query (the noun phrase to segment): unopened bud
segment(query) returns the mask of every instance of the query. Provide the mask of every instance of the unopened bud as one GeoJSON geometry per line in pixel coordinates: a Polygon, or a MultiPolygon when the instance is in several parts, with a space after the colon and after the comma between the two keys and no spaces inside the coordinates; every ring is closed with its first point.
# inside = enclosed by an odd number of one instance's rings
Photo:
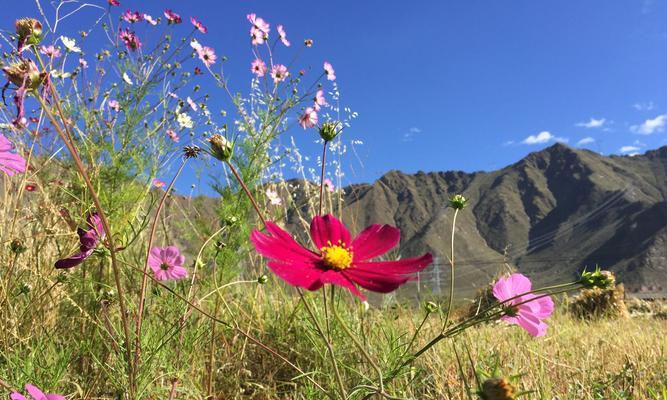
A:
{"type": "Polygon", "coordinates": [[[582,273],[580,282],[584,287],[589,289],[594,288],[607,289],[615,285],[615,277],[613,273],[609,271],[602,270],[598,267],[596,267],[595,271],[589,272],[585,271],[582,273]]]}
{"type": "Polygon", "coordinates": [[[257,278],[257,282],[260,284],[265,284],[267,283],[269,278],[267,278],[269,277],[265,274],[257,278]]]}
{"type": "Polygon", "coordinates": [[[491,378],[483,382],[481,390],[479,393],[480,397],[485,400],[515,400],[515,389],[506,379],[502,378],[491,378]]]}
{"type": "Polygon", "coordinates": [[[19,286],[19,294],[28,294],[32,290],[32,286],[29,284],[25,283],[21,283],[19,286]]]}
{"type": "Polygon", "coordinates": [[[14,239],[10,244],[10,250],[16,255],[18,255],[24,253],[27,249],[27,247],[23,245],[22,241],[18,239],[14,239]]]}
{"type": "Polygon", "coordinates": [[[427,313],[432,313],[436,312],[439,308],[438,304],[434,302],[430,301],[429,301],[424,304],[424,307],[427,313]]]}
{"type": "Polygon", "coordinates": [[[218,134],[215,134],[209,138],[210,148],[210,153],[216,158],[221,161],[226,162],[230,161],[232,157],[233,153],[233,144],[229,141],[223,136],[218,134]]]}
{"type": "Polygon", "coordinates": [[[468,200],[462,195],[458,194],[453,196],[453,197],[449,199],[449,206],[455,209],[456,210],[461,210],[465,208],[468,200]]]}
{"type": "Polygon", "coordinates": [[[326,122],[322,124],[319,130],[320,137],[326,142],[333,140],[342,130],[340,127],[340,123],[336,122],[326,122]]]}

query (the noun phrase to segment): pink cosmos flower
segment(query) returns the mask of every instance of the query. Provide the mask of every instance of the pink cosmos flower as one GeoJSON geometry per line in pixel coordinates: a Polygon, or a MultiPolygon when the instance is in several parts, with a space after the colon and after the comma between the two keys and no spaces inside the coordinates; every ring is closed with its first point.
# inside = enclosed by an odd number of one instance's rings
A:
{"type": "Polygon", "coordinates": [[[307,107],[304,112],[299,118],[299,124],[305,129],[312,128],[316,125],[318,121],[318,117],[317,113],[313,107],[307,107]]]}
{"type": "Polygon", "coordinates": [[[283,204],[281,199],[276,191],[270,188],[267,188],[265,192],[267,197],[269,200],[271,205],[279,205],[283,204]]]}
{"type": "Polygon", "coordinates": [[[289,71],[288,73],[287,67],[281,64],[277,64],[273,66],[271,71],[271,75],[275,83],[285,80],[288,75],[289,77],[289,71]]]}
{"type": "Polygon", "coordinates": [[[88,64],[86,60],[84,58],[80,58],[79,60],[79,64],[81,67],[82,68],[88,68],[88,64]]]}
{"type": "Polygon", "coordinates": [[[333,81],[336,79],[335,72],[335,71],[332,66],[329,62],[324,62],[324,70],[328,80],[333,81]]]}
{"type": "Polygon", "coordinates": [[[86,223],[86,229],[78,228],[77,233],[79,237],[80,245],[80,251],[69,257],[64,259],[58,260],[55,264],[55,269],[66,269],[74,267],[80,264],[86,259],[91,256],[98,245],[105,235],[102,222],[100,216],[96,212],[88,215],[86,223]]]}
{"type": "Polygon", "coordinates": [[[175,131],[171,129],[167,129],[166,133],[167,133],[170,138],[174,143],[178,143],[180,140],[179,136],[178,135],[175,131]]]}
{"type": "Polygon", "coordinates": [[[59,48],[52,45],[47,46],[43,45],[40,48],[40,53],[52,58],[57,58],[61,56],[61,52],[59,48]]]}
{"type": "Polygon", "coordinates": [[[120,110],[120,105],[117,100],[110,100],[108,103],[108,107],[113,110],[117,112],[121,111],[120,110]]]}
{"type": "Polygon", "coordinates": [[[132,11],[128,9],[121,16],[122,19],[129,23],[134,23],[139,22],[143,20],[143,15],[137,11],[132,12],[132,11]]]}
{"type": "Polygon", "coordinates": [[[205,46],[203,46],[197,50],[198,55],[201,61],[208,67],[216,63],[217,57],[213,49],[209,47],[205,46]]]}
{"type": "Polygon", "coordinates": [[[182,22],[182,19],[179,14],[178,14],[174,12],[170,9],[165,9],[164,14],[168,21],[168,24],[178,24],[182,22]]]}
{"type": "Polygon", "coordinates": [[[374,292],[389,293],[408,281],[415,279],[414,274],[426,268],[434,260],[429,252],[420,257],[403,259],[396,261],[373,261],[371,260],[386,253],[400,242],[400,230],[392,226],[375,224],[368,227],[353,239],[345,226],[331,214],[324,216],[314,216],[310,226],[310,234],[316,249],[315,251],[301,246],[285,231],[269,220],[266,225],[267,234],[254,229],[250,238],[258,253],[270,260],[267,265],[274,273],[289,284],[313,291],[319,289],[325,284],[331,284],[343,287],[362,300],[367,299],[354,284],[374,292]]]}
{"type": "MultiPolygon", "coordinates": [[[[66,400],[65,396],[57,394],[44,394],[39,388],[35,386],[30,384],[26,384],[25,389],[33,400],[66,400]]],[[[10,396],[10,400],[28,400],[24,396],[17,392],[13,392],[10,396]]]]}
{"type": "Polygon", "coordinates": [[[118,0],[108,0],[108,4],[111,6],[120,6],[120,1],[118,0]]]}
{"type": "Polygon", "coordinates": [[[500,278],[494,286],[493,291],[494,296],[501,302],[509,300],[506,304],[510,309],[510,312],[505,316],[501,318],[505,322],[518,325],[525,329],[531,336],[543,336],[546,332],[548,325],[542,321],[549,317],[553,312],[554,308],[554,304],[550,296],[537,298],[537,295],[530,293],[532,285],[529,279],[525,276],[519,273],[515,273],[507,277],[500,278]]]}
{"type": "Polygon", "coordinates": [[[324,95],[324,91],[321,89],[316,92],[316,94],[314,100],[314,106],[313,106],[316,111],[320,111],[321,107],[327,104],[324,95]]]}
{"type": "Polygon", "coordinates": [[[263,77],[268,71],[268,69],[266,65],[261,59],[257,58],[251,64],[251,72],[259,77],[263,77]]]}
{"type": "Polygon", "coordinates": [[[329,178],[325,178],[323,183],[325,188],[328,192],[333,193],[335,189],[335,187],[333,183],[329,178]]]}
{"type": "Polygon", "coordinates": [[[140,48],[142,44],[140,40],[132,30],[131,32],[128,28],[119,30],[119,35],[120,39],[124,42],[128,50],[134,51],[140,48]]]}
{"type": "Polygon", "coordinates": [[[160,281],[169,280],[178,280],[187,276],[187,271],[183,266],[185,258],[180,252],[178,248],[174,246],[163,247],[155,247],[151,249],[148,260],[149,265],[153,271],[156,279],[160,281]]]}
{"type": "Polygon", "coordinates": [[[287,40],[286,33],[284,29],[283,25],[278,25],[277,28],[277,30],[279,34],[280,39],[285,46],[288,47],[292,44],[287,40]]]}
{"type": "Polygon", "coordinates": [[[157,179],[153,179],[152,184],[157,188],[161,188],[165,186],[165,182],[160,180],[156,178],[157,179]]]}
{"type": "Polygon", "coordinates": [[[202,33],[206,34],[207,32],[207,27],[204,26],[201,22],[197,20],[193,17],[190,17],[190,20],[194,27],[202,33]]]}
{"type": "Polygon", "coordinates": [[[11,152],[13,145],[4,135],[0,134],[0,170],[10,176],[12,176],[16,173],[22,173],[26,171],[26,160],[21,156],[11,152]]]}
{"type": "Polygon", "coordinates": [[[261,31],[267,35],[270,31],[270,24],[269,24],[260,17],[257,17],[255,13],[251,13],[246,16],[248,20],[253,26],[253,28],[257,29],[261,31]]]}
{"type": "Polygon", "coordinates": [[[147,21],[150,24],[154,26],[155,26],[158,24],[158,20],[154,19],[151,15],[147,14],[143,14],[143,19],[147,21]]]}

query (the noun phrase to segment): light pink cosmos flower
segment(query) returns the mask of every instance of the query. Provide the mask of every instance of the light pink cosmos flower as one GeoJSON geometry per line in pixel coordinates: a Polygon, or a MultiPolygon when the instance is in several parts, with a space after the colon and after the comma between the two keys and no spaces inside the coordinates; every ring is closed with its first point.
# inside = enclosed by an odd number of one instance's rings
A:
{"type": "Polygon", "coordinates": [[[157,188],[163,188],[166,184],[165,182],[160,180],[156,178],[152,181],[153,186],[154,186],[157,188]]]}
{"type": "Polygon", "coordinates": [[[316,111],[320,111],[321,107],[327,104],[326,100],[324,96],[324,91],[321,89],[316,92],[316,94],[314,100],[314,106],[313,106],[316,111]]]}
{"type": "Polygon", "coordinates": [[[4,135],[0,134],[0,170],[10,176],[12,176],[16,173],[22,173],[26,171],[26,160],[21,156],[11,152],[13,145],[4,135]]]}
{"type": "MultiPolygon", "coordinates": [[[[44,394],[39,388],[35,386],[30,384],[26,384],[25,389],[33,400],[66,400],[65,396],[57,394],[44,394]]],[[[17,392],[13,392],[10,396],[10,400],[28,400],[24,396],[17,392]]]]}
{"type": "Polygon", "coordinates": [[[217,57],[213,49],[209,47],[205,46],[203,46],[197,50],[198,55],[201,61],[208,67],[216,63],[217,57]]]}
{"type": "Polygon", "coordinates": [[[175,131],[171,129],[167,129],[166,133],[167,133],[170,138],[174,143],[178,143],[180,140],[179,136],[178,135],[175,131]]]}
{"type": "Polygon", "coordinates": [[[154,26],[155,26],[158,24],[158,20],[154,19],[151,15],[147,14],[143,14],[143,18],[150,24],[154,26]]]}
{"type": "Polygon", "coordinates": [[[248,20],[253,26],[253,28],[257,29],[261,31],[267,35],[270,31],[270,24],[269,24],[260,17],[257,17],[255,13],[251,13],[246,16],[248,20]]]}
{"type": "Polygon", "coordinates": [[[121,16],[122,19],[129,23],[135,23],[139,22],[143,20],[143,15],[141,14],[137,11],[132,12],[132,11],[128,9],[121,16]]]}
{"type": "Polygon", "coordinates": [[[40,48],[40,53],[52,58],[57,58],[61,56],[61,52],[59,48],[52,45],[47,46],[43,45],[40,48]]]}
{"type": "Polygon", "coordinates": [[[79,60],[79,64],[83,69],[88,68],[88,63],[84,58],[80,58],[79,60]]]}
{"type": "Polygon", "coordinates": [[[190,17],[190,20],[194,27],[202,33],[206,34],[207,32],[207,27],[206,27],[199,21],[193,17],[190,17]]]}
{"type": "Polygon", "coordinates": [[[333,183],[329,178],[325,178],[323,182],[325,188],[328,192],[333,193],[335,189],[335,187],[333,183]]]}
{"type": "Polygon", "coordinates": [[[277,64],[273,66],[271,71],[271,75],[274,81],[274,83],[277,83],[281,81],[284,81],[289,74],[287,67],[281,64],[277,64]]]}
{"type": "Polygon", "coordinates": [[[286,36],[286,33],[284,29],[283,25],[278,25],[277,28],[277,30],[279,34],[280,39],[285,46],[288,47],[291,45],[286,36]]]}
{"type": "Polygon", "coordinates": [[[108,0],[108,4],[111,6],[120,6],[120,4],[121,4],[119,0],[108,0]]]}
{"type": "Polygon", "coordinates": [[[318,116],[316,111],[312,107],[308,107],[300,117],[299,119],[299,123],[304,129],[313,128],[317,124],[318,120],[318,116]]]}
{"type": "Polygon", "coordinates": [[[251,69],[252,73],[259,77],[263,77],[268,71],[268,69],[265,63],[261,59],[257,58],[251,64],[251,69]]]}
{"type": "Polygon", "coordinates": [[[547,324],[542,321],[547,318],[553,313],[554,307],[554,303],[550,296],[540,297],[534,294],[530,293],[532,286],[531,281],[525,276],[519,273],[515,273],[507,277],[500,278],[494,286],[493,291],[494,296],[501,302],[508,301],[504,305],[509,307],[510,311],[507,315],[501,318],[505,322],[518,325],[525,329],[529,334],[536,337],[545,335],[547,328],[547,324]]]}
{"type": "Polygon", "coordinates": [[[116,100],[110,100],[108,103],[108,107],[113,110],[117,112],[121,111],[120,110],[120,105],[118,101],[116,100]]]}
{"type": "Polygon", "coordinates": [[[178,24],[182,22],[182,19],[179,14],[178,14],[174,12],[170,9],[165,9],[164,14],[168,21],[168,24],[178,24]]]}
{"type": "Polygon", "coordinates": [[[329,62],[324,62],[324,66],[323,67],[328,80],[333,81],[336,79],[335,71],[332,66],[329,62]]]}
{"type": "Polygon", "coordinates": [[[283,204],[281,199],[276,191],[270,188],[267,188],[265,193],[270,202],[271,205],[279,205],[283,204]]]}
{"type": "Polygon", "coordinates": [[[174,246],[163,247],[155,247],[151,249],[148,260],[149,265],[153,271],[156,279],[160,281],[169,280],[178,280],[187,277],[187,271],[183,266],[185,258],[180,252],[178,248],[174,246]]]}

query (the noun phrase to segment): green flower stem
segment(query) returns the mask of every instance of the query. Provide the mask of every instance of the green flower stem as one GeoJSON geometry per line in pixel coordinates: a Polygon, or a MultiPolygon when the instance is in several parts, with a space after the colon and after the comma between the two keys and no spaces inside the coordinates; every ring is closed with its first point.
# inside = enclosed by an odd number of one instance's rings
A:
{"type": "Polygon", "coordinates": [[[324,190],[325,163],[326,157],[326,153],[328,141],[324,141],[322,154],[321,165],[320,187],[318,215],[322,215],[323,204],[324,190]]]}
{"type": "Polygon", "coordinates": [[[256,201],[236,169],[230,161],[227,161],[226,164],[230,169],[237,181],[241,186],[246,195],[251,202],[253,207],[255,210],[263,225],[266,227],[266,221],[256,201]]]}
{"type": "Polygon", "coordinates": [[[451,249],[450,268],[451,272],[450,281],[450,289],[448,303],[445,320],[443,326],[442,330],[444,331],[448,324],[450,316],[453,303],[454,292],[455,284],[455,256],[454,251],[455,235],[456,221],[459,210],[460,209],[456,208],[454,213],[452,225],[451,238],[451,249]]]}

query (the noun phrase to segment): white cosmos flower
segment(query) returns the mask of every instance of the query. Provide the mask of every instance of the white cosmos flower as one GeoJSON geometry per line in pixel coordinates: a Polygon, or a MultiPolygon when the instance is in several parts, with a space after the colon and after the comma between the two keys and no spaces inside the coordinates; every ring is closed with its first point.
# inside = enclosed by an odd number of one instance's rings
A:
{"type": "Polygon", "coordinates": [[[76,41],[73,39],[65,36],[61,36],[60,39],[63,44],[68,51],[76,53],[80,53],[81,49],[77,46],[76,45],[76,41]]]}
{"type": "Polygon", "coordinates": [[[190,129],[194,126],[193,122],[191,118],[188,114],[184,113],[178,113],[177,116],[177,122],[181,128],[186,128],[190,129]]]}
{"type": "Polygon", "coordinates": [[[129,76],[126,72],[124,72],[122,77],[125,82],[129,85],[133,85],[133,82],[129,76]]]}

